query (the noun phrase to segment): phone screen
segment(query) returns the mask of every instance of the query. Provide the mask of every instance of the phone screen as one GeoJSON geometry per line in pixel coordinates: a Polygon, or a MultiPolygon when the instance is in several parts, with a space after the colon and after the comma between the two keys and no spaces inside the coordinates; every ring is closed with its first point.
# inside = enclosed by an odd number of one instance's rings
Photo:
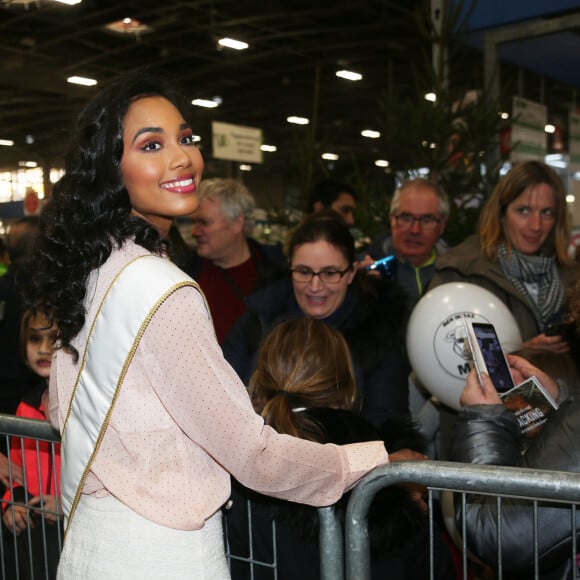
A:
{"type": "Polygon", "coordinates": [[[493,324],[473,322],[471,324],[484,362],[488,373],[495,387],[498,392],[504,392],[510,390],[514,385],[509,368],[493,324]]]}

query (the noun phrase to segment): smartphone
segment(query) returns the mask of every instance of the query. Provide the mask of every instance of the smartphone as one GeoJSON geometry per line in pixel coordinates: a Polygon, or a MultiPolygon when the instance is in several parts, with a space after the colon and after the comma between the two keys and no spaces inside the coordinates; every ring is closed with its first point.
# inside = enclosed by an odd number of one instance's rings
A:
{"type": "Polygon", "coordinates": [[[568,336],[570,331],[571,331],[574,325],[569,322],[562,322],[558,323],[553,323],[548,325],[544,331],[545,336],[561,336],[565,338],[568,336]]]}
{"type": "Polygon", "coordinates": [[[492,324],[465,320],[468,347],[471,353],[471,358],[479,379],[481,385],[482,383],[481,373],[485,372],[488,374],[496,389],[500,393],[506,392],[515,386],[512,379],[508,363],[500,343],[496,330],[492,324]]]}
{"type": "Polygon", "coordinates": [[[394,255],[390,255],[382,258],[378,260],[366,267],[366,271],[375,271],[380,273],[383,278],[388,279],[393,279],[396,275],[397,263],[394,255]]]}

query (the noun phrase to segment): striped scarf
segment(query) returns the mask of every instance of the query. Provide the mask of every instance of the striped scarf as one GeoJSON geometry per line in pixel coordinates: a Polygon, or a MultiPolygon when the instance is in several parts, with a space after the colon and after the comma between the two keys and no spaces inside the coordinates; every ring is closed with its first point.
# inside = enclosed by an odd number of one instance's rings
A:
{"type": "Polygon", "coordinates": [[[508,252],[505,243],[501,242],[498,251],[498,262],[501,270],[523,296],[527,298],[531,305],[540,330],[544,329],[547,323],[558,311],[563,303],[564,293],[554,257],[525,255],[514,249],[508,252]],[[536,285],[538,293],[531,293],[528,289],[528,285],[536,285]]]}

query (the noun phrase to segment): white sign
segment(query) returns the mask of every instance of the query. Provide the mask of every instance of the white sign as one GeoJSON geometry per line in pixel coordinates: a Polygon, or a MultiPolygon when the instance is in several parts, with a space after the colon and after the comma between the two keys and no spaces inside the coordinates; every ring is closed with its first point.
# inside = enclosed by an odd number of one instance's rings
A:
{"type": "Polygon", "coordinates": [[[544,105],[519,97],[514,97],[512,107],[512,129],[511,140],[513,147],[511,154],[511,162],[530,160],[543,160],[547,152],[547,140],[545,131],[545,127],[547,119],[547,109],[544,105]]]}
{"type": "Polygon", "coordinates": [[[243,162],[258,163],[262,163],[262,155],[261,146],[263,142],[262,131],[261,129],[230,124],[219,122],[212,122],[213,156],[216,158],[243,162]]]}

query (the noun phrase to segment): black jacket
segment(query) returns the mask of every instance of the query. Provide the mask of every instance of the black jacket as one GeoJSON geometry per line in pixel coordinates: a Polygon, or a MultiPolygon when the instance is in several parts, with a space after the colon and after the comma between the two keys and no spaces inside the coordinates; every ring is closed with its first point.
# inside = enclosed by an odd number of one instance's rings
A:
{"type": "MultiPolygon", "coordinates": [[[[520,454],[520,432],[512,412],[500,405],[476,405],[464,408],[458,415],[452,446],[452,460],[463,462],[579,472],[580,466],[580,400],[562,404],[558,411],[553,412],[537,437],[533,439],[525,454],[520,454]]],[[[540,579],[545,580],[558,580],[572,578],[572,569],[577,563],[571,558],[572,540],[574,532],[580,542],[580,518],[576,518],[575,532],[571,527],[570,506],[540,504],[538,512],[540,579]]],[[[504,570],[508,578],[533,578],[533,512],[531,502],[505,498],[502,502],[503,517],[501,538],[504,570]]],[[[495,497],[469,495],[466,516],[467,541],[471,550],[488,564],[494,565],[497,558],[497,510],[495,497]]],[[[455,509],[460,521],[460,510],[455,509]]],[[[458,530],[462,526],[458,520],[458,530]]]]}
{"type": "MultiPolygon", "coordinates": [[[[316,508],[270,498],[251,491],[234,481],[232,489],[232,507],[225,512],[227,536],[232,554],[248,558],[250,551],[248,525],[247,500],[252,499],[251,538],[254,562],[274,562],[272,522],[276,522],[277,579],[282,580],[319,580],[318,519],[316,508]]],[[[428,520],[403,487],[391,486],[380,491],[374,499],[369,512],[369,530],[371,542],[373,580],[427,580],[429,576],[429,539],[428,520]]],[[[424,452],[424,442],[408,419],[389,419],[379,430],[353,412],[324,408],[304,410],[323,429],[321,442],[343,444],[382,439],[390,452],[407,447],[424,452]]],[[[435,525],[434,541],[435,579],[448,580],[457,577],[448,548],[435,525]]],[[[250,564],[232,559],[231,564],[232,580],[250,580],[250,564]]],[[[274,578],[273,570],[255,565],[253,578],[257,580],[270,580],[274,578]]],[[[344,518],[349,495],[347,492],[336,505],[339,515],[344,518]]]]}
{"type": "MultiPolygon", "coordinates": [[[[373,425],[379,425],[388,417],[408,413],[408,377],[410,368],[406,353],[405,340],[408,311],[405,295],[394,282],[373,279],[364,273],[362,281],[357,276],[349,288],[343,304],[331,315],[323,321],[340,331],[348,343],[353,359],[358,389],[362,395],[362,413],[373,425]]],[[[291,279],[283,279],[248,297],[246,302],[247,310],[228,333],[222,345],[225,357],[246,385],[255,367],[257,353],[264,336],[274,327],[282,321],[305,317],[295,299],[291,279]]]]}

